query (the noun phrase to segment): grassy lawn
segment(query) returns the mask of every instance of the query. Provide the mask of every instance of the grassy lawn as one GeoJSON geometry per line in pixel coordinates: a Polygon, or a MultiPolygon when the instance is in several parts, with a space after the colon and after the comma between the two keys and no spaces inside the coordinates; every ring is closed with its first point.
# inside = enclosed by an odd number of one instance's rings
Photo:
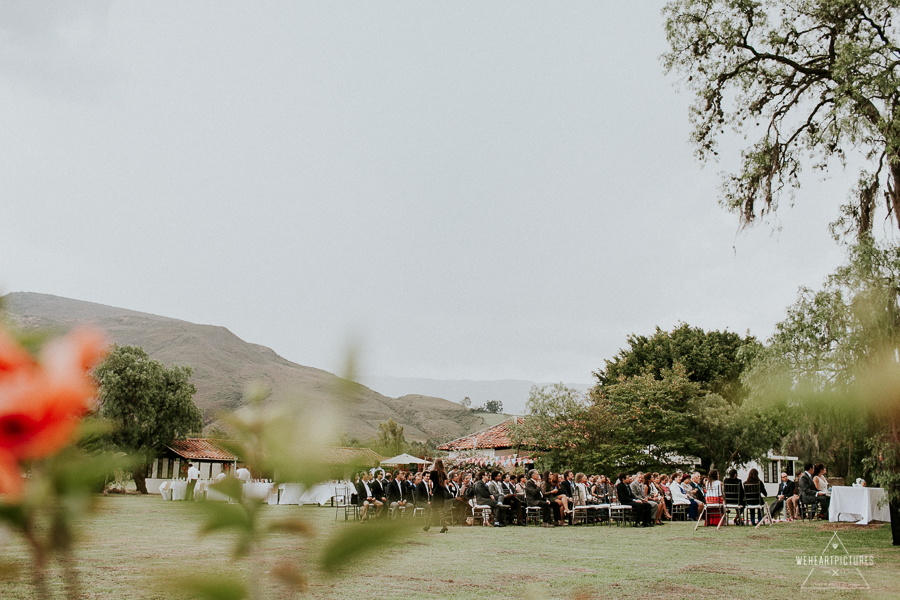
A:
{"type": "MultiPolygon", "coordinates": [[[[312,572],[306,597],[351,599],[488,598],[647,598],[651,599],[706,598],[900,598],[900,548],[892,546],[889,525],[868,526],[792,523],[759,528],[735,527],[693,530],[693,523],[673,523],[650,529],[623,527],[506,528],[454,527],[447,534],[409,530],[403,539],[349,566],[341,577],[332,579],[312,572]],[[797,566],[796,555],[820,555],[836,530],[849,554],[873,555],[874,565],[859,568],[870,589],[800,591],[812,567],[797,566]]],[[[174,597],[156,586],[170,574],[247,573],[249,565],[230,561],[227,533],[197,539],[200,516],[192,503],[162,501],[159,496],[102,498],[101,510],[84,523],[79,557],[86,598],[159,599],[174,597]]],[[[313,507],[266,507],[265,519],[303,515],[313,527],[316,536],[308,540],[280,534],[269,538],[259,559],[262,571],[271,571],[279,562],[314,565],[316,551],[328,537],[345,528],[366,528],[367,524],[335,522],[333,509],[313,507]]],[[[4,535],[0,555],[5,564],[20,568],[19,576],[0,580],[1,600],[37,600],[27,582],[28,553],[18,537],[4,535]]],[[[287,589],[272,583],[264,598],[300,597],[287,589]]],[[[829,571],[818,568],[810,581],[828,582],[829,571]]],[[[60,587],[54,572],[53,585],[60,587]]]]}

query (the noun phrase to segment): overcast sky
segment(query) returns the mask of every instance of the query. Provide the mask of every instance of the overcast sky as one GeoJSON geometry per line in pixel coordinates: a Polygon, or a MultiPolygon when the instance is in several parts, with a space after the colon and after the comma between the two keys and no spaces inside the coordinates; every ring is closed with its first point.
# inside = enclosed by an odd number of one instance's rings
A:
{"type": "Polygon", "coordinates": [[[842,258],[826,227],[846,195],[849,177],[837,172],[798,191],[796,207],[779,212],[780,234],[764,226],[740,233],[736,218],[717,206],[718,173],[727,163],[700,166],[689,143],[688,94],[676,92],[677,76],[664,74],[659,57],[666,47],[659,2],[275,2],[8,2],[0,6],[0,290],[43,292],[229,328],[245,340],[268,346],[294,362],[337,371],[350,344],[360,347],[362,369],[368,374],[453,379],[518,379],[584,382],[625,344],[627,334],[672,328],[677,322],[768,337],[800,285],[817,286],[842,258]]]}

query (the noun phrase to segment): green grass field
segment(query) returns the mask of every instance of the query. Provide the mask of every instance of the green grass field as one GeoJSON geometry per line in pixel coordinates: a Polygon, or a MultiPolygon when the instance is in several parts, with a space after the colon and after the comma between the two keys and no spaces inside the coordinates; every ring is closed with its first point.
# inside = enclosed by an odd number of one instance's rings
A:
{"type": "MultiPolygon", "coordinates": [[[[410,530],[399,540],[348,566],[341,576],[333,579],[312,571],[305,597],[354,599],[495,598],[643,598],[647,599],[710,598],[763,599],[790,598],[900,598],[900,548],[892,546],[889,525],[868,526],[792,523],[759,528],[735,527],[693,530],[693,523],[672,523],[650,529],[599,526],[506,528],[454,527],[446,534],[410,530]],[[820,555],[836,531],[850,555],[871,555],[875,565],[860,567],[859,572],[871,589],[800,590],[813,567],[796,565],[797,555],[820,555]]],[[[214,573],[247,574],[251,565],[230,560],[227,533],[196,538],[201,517],[195,504],[162,501],[159,496],[122,496],[102,498],[99,511],[83,523],[78,553],[85,598],[165,599],[176,595],[159,587],[171,575],[214,573]]],[[[348,528],[365,529],[369,524],[335,522],[333,508],[265,507],[264,519],[301,516],[307,519],[316,535],[308,540],[280,534],[268,538],[264,550],[255,557],[263,575],[285,561],[312,569],[319,550],[331,535],[348,528]]],[[[20,538],[5,533],[0,551],[4,565],[19,568],[18,575],[0,580],[1,600],[40,600],[33,594],[26,576],[29,556],[20,538]]],[[[806,585],[851,582],[847,572],[834,577],[828,569],[817,569],[806,585]]],[[[265,578],[265,599],[302,596],[265,578]]],[[[60,595],[62,585],[55,570],[50,579],[60,595]]]]}

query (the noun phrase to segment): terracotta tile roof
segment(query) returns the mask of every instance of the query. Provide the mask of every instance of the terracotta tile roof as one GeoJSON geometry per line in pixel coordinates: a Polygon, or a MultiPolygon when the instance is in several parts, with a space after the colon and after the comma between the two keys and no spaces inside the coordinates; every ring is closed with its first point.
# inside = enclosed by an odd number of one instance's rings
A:
{"type": "Polygon", "coordinates": [[[213,440],[202,438],[191,438],[184,440],[174,440],[168,447],[177,454],[187,459],[222,461],[232,461],[237,460],[235,456],[216,445],[213,440]]]}
{"type": "MultiPolygon", "coordinates": [[[[313,450],[316,457],[324,464],[337,465],[354,464],[362,466],[374,466],[380,463],[384,458],[370,449],[366,448],[338,447],[324,447],[313,450]]],[[[216,445],[214,440],[202,438],[193,438],[191,439],[173,441],[169,447],[172,451],[186,459],[222,461],[234,461],[240,459],[216,445]]]]}
{"type": "Polygon", "coordinates": [[[481,431],[465,436],[438,446],[437,450],[452,451],[456,451],[477,448],[509,448],[513,447],[513,443],[511,439],[511,427],[513,422],[519,425],[524,424],[524,417],[513,417],[498,424],[481,431]]]}
{"type": "Polygon", "coordinates": [[[320,448],[317,452],[319,460],[324,464],[341,465],[356,464],[362,466],[376,466],[385,458],[368,448],[340,447],[333,447],[329,446],[320,448]]]}

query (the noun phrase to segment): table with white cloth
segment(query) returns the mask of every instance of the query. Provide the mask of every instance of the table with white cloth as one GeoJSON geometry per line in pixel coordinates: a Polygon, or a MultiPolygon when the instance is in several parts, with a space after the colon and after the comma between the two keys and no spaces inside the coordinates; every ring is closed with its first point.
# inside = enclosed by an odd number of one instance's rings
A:
{"type": "Polygon", "coordinates": [[[244,499],[251,500],[257,500],[265,502],[269,504],[278,504],[278,499],[277,489],[272,482],[246,482],[243,487],[243,493],[244,499]]]}
{"type": "Polygon", "coordinates": [[[172,481],[171,484],[171,500],[185,500],[188,483],[187,481],[172,481]]]}
{"type": "Polygon", "coordinates": [[[839,486],[833,486],[829,510],[829,520],[833,522],[842,521],[850,521],[863,526],[871,521],[890,522],[889,510],[886,501],[885,489],[879,488],[839,486]]]}
{"type": "Polygon", "coordinates": [[[288,483],[280,485],[281,491],[281,495],[278,503],[283,505],[294,504],[317,504],[321,506],[331,501],[332,498],[339,494],[343,494],[345,488],[352,493],[350,489],[353,485],[348,482],[324,482],[307,489],[302,484],[296,483],[288,483]]]}

